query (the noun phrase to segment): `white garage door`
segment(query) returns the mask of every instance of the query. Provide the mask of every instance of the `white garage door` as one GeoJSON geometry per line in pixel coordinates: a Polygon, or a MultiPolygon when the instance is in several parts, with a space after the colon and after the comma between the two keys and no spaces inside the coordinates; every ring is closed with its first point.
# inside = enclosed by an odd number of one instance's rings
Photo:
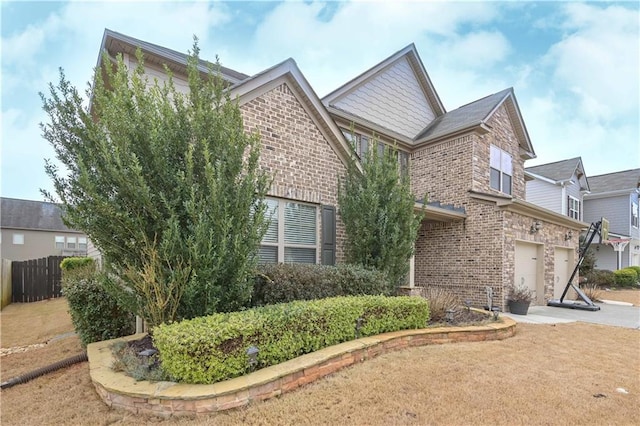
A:
{"type": "MultiPolygon", "coordinates": [[[[573,262],[572,250],[570,249],[561,248],[555,247],[554,268],[554,299],[560,299],[569,279],[574,267],[573,262]]],[[[575,298],[575,291],[571,289],[565,296],[565,300],[570,300],[575,298]]]]}
{"type": "Polygon", "coordinates": [[[533,295],[532,304],[544,304],[544,293],[541,287],[541,283],[538,276],[539,266],[542,260],[538,254],[538,245],[524,242],[516,242],[515,259],[515,285],[520,285],[528,287],[532,291],[533,295]]]}

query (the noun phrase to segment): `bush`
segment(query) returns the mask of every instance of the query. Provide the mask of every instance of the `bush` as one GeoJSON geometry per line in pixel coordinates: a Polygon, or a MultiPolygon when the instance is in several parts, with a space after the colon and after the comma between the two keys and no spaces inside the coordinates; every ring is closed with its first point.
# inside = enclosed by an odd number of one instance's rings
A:
{"type": "Polygon", "coordinates": [[[115,338],[134,333],[134,316],[120,307],[116,301],[104,288],[103,283],[105,276],[101,273],[97,272],[93,260],[89,258],[82,258],[78,260],[67,258],[61,264],[63,271],[62,282],[63,294],[67,299],[73,324],[83,346],[93,342],[115,338]]]}
{"type": "Polygon", "coordinates": [[[182,382],[193,383],[211,383],[243,375],[249,372],[247,349],[252,346],[259,347],[258,368],[274,365],[323,348],[354,339],[356,319],[362,318],[360,336],[367,336],[393,331],[426,327],[429,320],[428,302],[423,299],[412,297],[352,296],[265,306],[245,311],[211,315],[168,325],[164,324],[154,329],[154,342],[160,353],[162,367],[166,374],[182,382]]]}
{"type": "Polygon", "coordinates": [[[60,264],[61,269],[66,272],[70,272],[70,271],[87,267],[88,268],[95,268],[95,264],[93,259],[88,257],[68,257],[64,258],[60,264]]]}
{"type": "Polygon", "coordinates": [[[627,269],[623,269],[614,271],[615,281],[616,285],[623,287],[631,286],[635,285],[638,280],[638,275],[634,269],[625,268],[627,269]]]}
{"type": "Polygon", "coordinates": [[[421,296],[429,301],[430,318],[432,322],[440,322],[445,321],[447,310],[454,310],[460,305],[460,301],[459,297],[449,291],[436,287],[424,287],[421,291],[421,296]]]}
{"type": "Polygon", "coordinates": [[[639,282],[640,280],[640,266],[630,266],[626,268],[623,269],[631,269],[635,271],[638,277],[639,282]]]}
{"type": "Polygon", "coordinates": [[[364,268],[360,266],[344,264],[333,266],[294,264],[269,264],[259,266],[256,275],[252,299],[252,306],[261,306],[265,305],[290,302],[296,300],[312,300],[330,297],[364,295],[391,295],[395,289],[382,273],[364,268]]]}
{"type": "Polygon", "coordinates": [[[615,281],[615,277],[613,272],[608,270],[593,270],[593,271],[585,275],[586,280],[587,284],[592,284],[601,287],[613,287],[616,285],[615,281]]]}
{"type": "Polygon", "coordinates": [[[591,283],[587,283],[587,284],[581,286],[580,288],[583,292],[591,301],[596,302],[601,302],[601,298],[602,290],[595,284],[591,283]]]}

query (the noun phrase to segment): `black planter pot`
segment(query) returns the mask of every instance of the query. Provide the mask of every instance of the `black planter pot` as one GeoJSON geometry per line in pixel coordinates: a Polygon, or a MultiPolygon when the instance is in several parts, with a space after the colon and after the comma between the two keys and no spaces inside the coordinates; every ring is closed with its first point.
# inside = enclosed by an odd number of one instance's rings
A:
{"type": "Polygon", "coordinates": [[[527,314],[530,303],[529,301],[515,301],[509,300],[508,303],[509,309],[511,313],[519,315],[525,315],[527,314]]]}

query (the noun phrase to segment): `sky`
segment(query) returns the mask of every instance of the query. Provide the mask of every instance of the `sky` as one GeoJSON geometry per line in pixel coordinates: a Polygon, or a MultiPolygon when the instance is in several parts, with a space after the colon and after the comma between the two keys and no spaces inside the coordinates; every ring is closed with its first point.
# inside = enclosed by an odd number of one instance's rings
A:
{"type": "Polygon", "coordinates": [[[1,1],[1,116],[2,134],[0,192],[3,197],[43,200],[40,189],[52,190],[52,185],[44,170],[44,159],[56,157],[48,142],[42,138],[39,123],[47,121],[38,92],[47,93],[48,82],[58,82],[58,69],[62,67],[70,81],[83,92],[93,73],[105,28],[185,53],[192,47],[193,34],[199,38],[202,58],[213,60],[217,54],[224,66],[252,75],[292,56],[320,98],[413,42],[447,111],[512,86],[537,156],[525,163],[526,167],[581,156],[588,177],[640,167],[640,58],[639,1],[628,2],[391,2],[162,2],[158,1],[114,2],[79,1],[61,2],[1,1]]]}

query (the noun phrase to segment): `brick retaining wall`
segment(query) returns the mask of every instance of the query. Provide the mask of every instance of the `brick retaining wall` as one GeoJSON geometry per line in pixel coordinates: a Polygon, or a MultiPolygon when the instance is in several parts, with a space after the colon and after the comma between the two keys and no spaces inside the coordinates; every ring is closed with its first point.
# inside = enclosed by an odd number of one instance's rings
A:
{"type": "MultiPolygon", "coordinates": [[[[265,368],[248,375],[209,385],[195,385],[167,382],[136,381],[123,373],[113,371],[111,367],[113,360],[110,347],[118,339],[90,344],[87,349],[91,378],[98,393],[105,403],[111,407],[124,409],[137,413],[148,413],[164,417],[210,413],[229,409],[245,405],[252,401],[265,400],[292,390],[349,366],[395,350],[432,344],[501,340],[515,335],[516,322],[503,316],[501,321],[480,326],[458,327],[446,327],[399,331],[350,341],[314,352],[277,365],[265,368]]],[[[140,339],[144,334],[139,334],[123,338],[129,340],[140,339]]]]}

